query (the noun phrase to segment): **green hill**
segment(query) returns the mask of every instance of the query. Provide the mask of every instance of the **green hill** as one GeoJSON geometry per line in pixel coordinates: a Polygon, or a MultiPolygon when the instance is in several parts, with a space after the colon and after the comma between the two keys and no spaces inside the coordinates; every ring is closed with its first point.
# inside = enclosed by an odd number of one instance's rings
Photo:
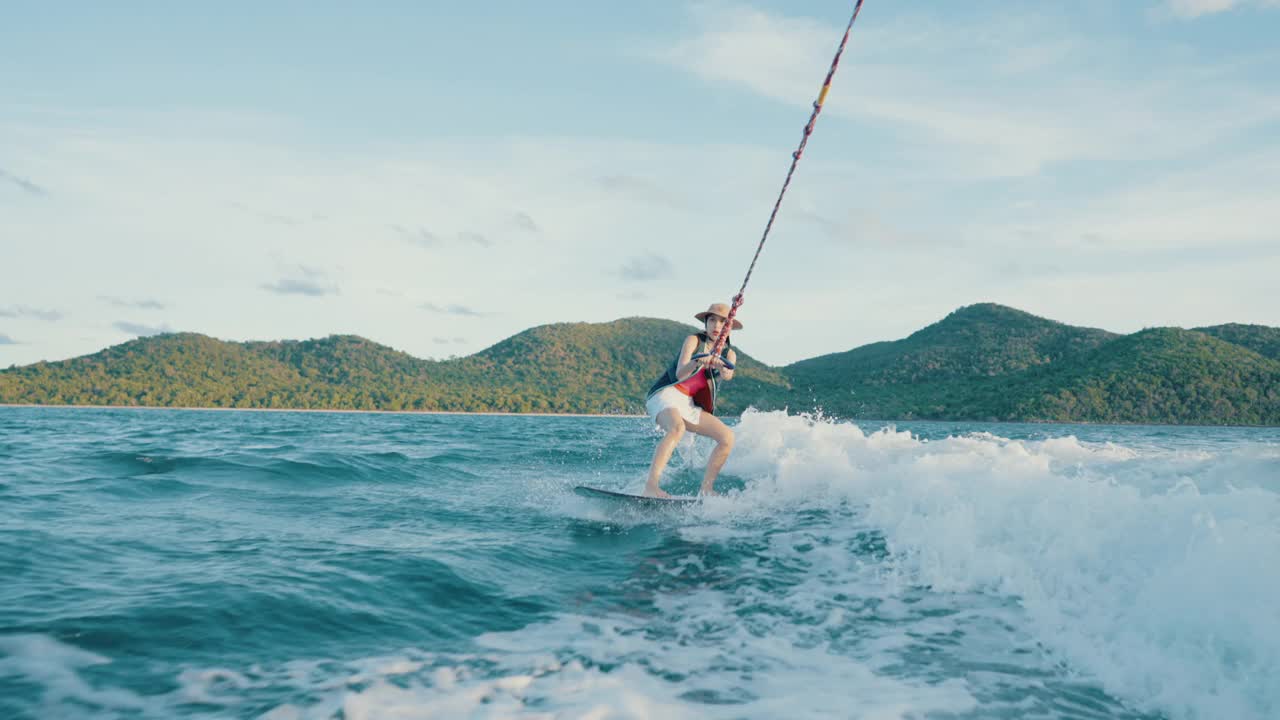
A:
{"type": "Polygon", "coordinates": [[[1274,360],[1280,360],[1280,328],[1257,325],[1239,324],[1234,323],[1215,326],[1195,328],[1198,332],[1207,334],[1230,343],[1250,349],[1264,356],[1274,360]]]}
{"type": "Polygon", "coordinates": [[[290,407],[286,404],[272,405],[270,401],[297,386],[300,378],[293,369],[255,353],[242,344],[228,343],[194,333],[179,333],[155,337],[135,339],[88,356],[52,363],[41,363],[0,371],[0,399],[8,403],[178,406],[245,407],[290,407]]]}
{"type": "Polygon", "coordinates": [[[1120,338],[1099,348],[1083,362],[1026,378],[1010,389],[1005,401],[1015,406],[1010,415],[1065,421],[1117,422],[1143,422],[1155,417],[1167,422],[1193,424],[1280,424],[1280,363],[1246,348],[1198,332],[1174,328],[1153,328],[1120,338]]]}
{"type": "Polygon", "coordinates": [[[1280,330],[1259,326],[1228,325],[1194,331],[1171,328],[1150,329],[1127,336],[1065,325],[1000,306],[976,305],[962,309],[903,340],[870,345],[844,353],[802,361],[786,368],[799,397],[835,416],[881,418],[981,419],[1006,421],[1145,422],[1201,424],[1280,424],[1280,362],[1253,349],[1274,352],[1272,342],[1280,330]],[[1241,341],[1238,345],[1210,334],[1241,341]]]}
{"type": "MultiPolygon", "coordinates": [[[[615,413],[642,413],[645,390],[670,362],[682,339],[695,328],[668,320],[630,318],[608,323],[570,323],[541,326],[522,332],[472,356],[448,361],[425,361],[358,336],[333,336],[316,340],[233,343],[187,332],[137,339],[85,357],[0,371],[0,403],[231,407],[615,413]]],[[[739,351],[739,369],[732,394],[726,394],[723,412],[738,413],[753,399],[788,386],[784,376],[739,351]]]]}
{"type": "MultiPolygon", "coordinates": [[[[1069,326],[997,304],[967,306],[901,340],[877,343],[776,368],[764,366],[739,349],[739,372],[723,394],[721,413],[734,414],[748,407],[822,411],[832,416],[873,419],[951,419],[1280,425],[1280,329],[1253,325],[1222,325],[1194,330],[1161,327],[1123,336],[1101,330],[1069,326]]],[[[639,413],[649,384],[663,371],[690,326],[666,319],[628,318],[606,323],[560,323],[531,328],[471,356],[443,361],[423,360],[355,335],[311,340],[233,343],[186,332],[138,339],[81,358],[0,370],[0,403],[538,412],[639,413]]]]}
{"type": "Polygon", "coordinates": [[[795,389],[794,405],[814,405],[833,415],[882,418],[994,418],[986,393],[1000,388],[1008,377],[1035,367],[1070,363],[1118,336],[1102,330],[1074,327],[997,304],[980,304],[960,308],[940,321],[898,341],[876,343],[844,352],[801,361],[784,368],[795,389]]]}
{"type": "Polygon", "coordinates": [[[797,362],[786,368],[793,378],[826,378],[833,372],[863,382],[882,384],[916,383],[1001,375],[1038,365],[1067,360],[1093,349],[1118,336],[1102,330],[1073,327],[1008,307],[987,303],[960,308],[942,320],[915,333],[900,341],[875,343],[849,351],[797,362]]]}

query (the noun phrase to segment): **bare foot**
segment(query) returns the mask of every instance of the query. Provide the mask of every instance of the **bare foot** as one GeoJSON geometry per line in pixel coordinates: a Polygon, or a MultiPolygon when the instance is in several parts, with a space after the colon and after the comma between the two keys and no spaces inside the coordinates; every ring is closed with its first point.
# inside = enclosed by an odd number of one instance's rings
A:
{"type": "Polygon", "coordinates": [[[670,494],[657,487],[646,487],[643,494],[647,497],[670,498],[670,494]]]}
{"type": "Polygon", "coordinates": [[[720,494],[716,492],[711,488],[700,488],[700,495],[705,496],[717,496],[720,494]]]}

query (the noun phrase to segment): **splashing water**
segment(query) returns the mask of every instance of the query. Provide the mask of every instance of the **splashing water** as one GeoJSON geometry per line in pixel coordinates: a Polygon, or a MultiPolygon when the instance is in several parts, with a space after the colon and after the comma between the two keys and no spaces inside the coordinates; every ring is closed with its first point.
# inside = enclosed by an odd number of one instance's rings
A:
{"type": "MultiPolygon", "coordinates": [[[[6,717],[505,718],[920,718],[1268,718],[1280,715],[1280,573],[1280,430],[919,423],[855,425],[776,413],[747,412],[737,424],[738,442],[719,486],[729,493],[684,511],[655,510],[579,498],[568,491],[576,483],[638,491],[656,436],[643,419],[24,409],[0,409],[0,657],[0,714],[6,717]]],[[[677,492],[694,491],[709,449],[701,441],[683,446],[666,481],[677,492]]]]}

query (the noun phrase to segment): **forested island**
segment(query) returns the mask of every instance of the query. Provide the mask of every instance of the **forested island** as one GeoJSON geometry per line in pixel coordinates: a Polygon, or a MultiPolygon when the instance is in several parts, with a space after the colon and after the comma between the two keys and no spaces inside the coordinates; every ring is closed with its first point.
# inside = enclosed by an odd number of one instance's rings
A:
{"type": "MultiPolygon", "coordinates": [[[[746,408],[818,411],[836,418],[1280,425],[1280,327],[1231,324],[1191,329],[1153,328],[1126,335],[1063,324],[999,304],[966,306],[903,339],[872,344],[779,367],[764,365],[738,347],[739,370],[722,395],[721,414],[735,414],[746,408]]],[[[531,328],[471,356],[447,360],[421,359],[354,335],[299,341],[229,342],[194,333],[174,333],[135,339],[84,357],[0,370],[0,404],[629,414],[643,412],[644,393],[692,326],[664,319],[628,318],[605,323],[560,323],[531,328]]]]}

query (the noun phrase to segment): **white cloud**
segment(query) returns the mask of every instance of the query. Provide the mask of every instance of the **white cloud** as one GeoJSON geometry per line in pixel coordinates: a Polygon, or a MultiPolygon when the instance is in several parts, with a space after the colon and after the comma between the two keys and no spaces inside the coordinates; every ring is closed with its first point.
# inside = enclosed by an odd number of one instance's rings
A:
{"type": "MultiPolygon", "coordinates": [[[[1224,68],[1197,60],[1161,68],[1158,75],[1147,75],[1121,62],[1133,49],[1072,35],[1059,23],[1023,11],[964,19],[945,24],[925,16],[897,16],[879,23],[857,25],[824,112],[865,124],[839,132],[856,141],[859,130],[875,129],[895,136],[902,163],[966,180],[1037,175],[1054,166],[1075,161],[1110,162],[1173,157],[1280,119],[1280,103],[1268,93],[1236,87],[1217,76],[1224,68]],[[1109,54],[1117,59],[1108,75],[1098,74],[1092,66],[1109,54]]],[[[810,106],[828,66],[833,43],[842,29],[835,24],[774,15],[744,6],[716,4],[714,12],[694,11],[695,33],[653,53],[655,58],[717,84],[730,84],[798,108],[810,106]]]]}
{"type": "Polygon", "coordinates": [[[46,196],[49,194],[47,189],[37,184],[26,178],[11,174],[0,167],[0,181],[4,181],[24,192],[31,195],[38,196],[46,196]]]}
{"type": "Polygon", "coordinates": [[[319,297],[341,294],[336,284],[327,278],[326,273],[320,270],[302,265],[289,268],[287,274],[274,282],[261,284],[260,288],[281,295],[300,295],[314,297],[319,297]]]}
{"type": "Polygon", "coordinates": [[[119,321],[113,324],[114,328],[123,333],[130,335],[147,337],[171,332],[171,329],[166,325],[155,326],[125,321],[119,321]]]}
{"type": "Polygon", "coordinates": [[[59,310],[36,308],[19,305],[8,307],[0,307],[0,318],[29,318],[36,319],[48,322],[55,322],[63,319],[63,315],[59,310]]]}
{"type": "Polygon", "coordinates": [[[636,256],[627,259],[617,272],[622,279],[635,282],[648,282],[665,278],[671,276],[674,272],[675,268],[672,262],[665,257],[652,253],[636,256]]]}
{"type": "Polygon", "coordinates": [[[1194,18],[1202,15],[1213,14],[1229,10],[1238,4],[1236,0],[1169,0],[1170,9],[1178,16],[1188,18],[1194,18]]]}
{"type": "Polygon", "coordinates": [[[1280,0],[1168,0],[1168,6],[1175,16],[1188,19],[1229,11],[1242,6],[1271,7],[1280,7],[1280,0]]]}
{"type": "MultiPolygon", "coordinates": [[[[970,175],[1019,175],[1037,172],[1044,164],[1079,155],[1084,136],[1059,119],[1027,112],[1026,107],[993,97],[986,87],[975,93],[969,88],[956,89],[944,66],[914,61],[923,50],[936,58],[943,42],[956,56],[975,57],[968,47],[954,47],[962,33],[945,33],[928,22],[868,30],[864,25],[855,25],[850,47],[835,80],[824,112],[853,119],[870,120],[897,133],[911,134],[918,140],[967,150],[961,161],[970,175]],[[866,58],[868,47],[877,49],[866,58]]],[[[766,97],[803,108],[812,104],[831,59],[832,45],[840,30],[836,25],[774,15],[743,6],[716,6],[715,13],[697,12],[698,32],[655,54],[658,59],[687,70],[711,82],[735,84],[766,97]]],[[[1047,61],[1043,55],[1035,61],[1013,44],[999,54],[986,47],[978,57],[1006,72],[1013,67],[1033,68],[1047,61]]],[[[1061,40],[1052,45],[1059,56],[1065,52],[1061,40]]]]}
{"type": "Polygon", "coordinates": [[[160,310],[165,309],[165,305],[161,302],[153,299],[130,299],[107,296],[100,296],[99,299],[115,307],[135,309],[160,310]]]}
{"type": "Polygon", "coordinates": [[[1224,159],[1131,184],[1114,192],[1064,199],[1049,207],[1033,207],[1028,214],[1033,220],[1003,225],[988,224],[964,228],[966,236],[983,235],[991,246],[1014,249],[1032,244],[1039,250],[1070,254],[1076,263],[1089,256],[1110,253],[1189,252],[1197,249],[1271,247],[1280,255],[1280,205],[1275,202],[1276,188],[1280,188],[1280,150],[1267,150],[1224,159]]]}
{"type": "Polygon", "coordinates": [[[442,239],[436,234],[422,227],[415,227],[409,228],[393,223],[390,227],[403,241],[411,245],[423,248],[432,248],[437,247],[442,243],[442,239]]]}
{"type": "Polygon", "coordinates": [[[262,284],[262,288],[278,294],[287,295],[300,295],[316,297],[339,293],[335,285],[319,282],[306,278],[282,278],[274,282],[262,284]]]}
{"type": "Polygon", "coordinates": [[[432,303],[423,303],[420,307],[431,312],[458,316],[475,318],[482,317],[488,314],[463,305],[451,304],[443,306],[432,303]]]}

